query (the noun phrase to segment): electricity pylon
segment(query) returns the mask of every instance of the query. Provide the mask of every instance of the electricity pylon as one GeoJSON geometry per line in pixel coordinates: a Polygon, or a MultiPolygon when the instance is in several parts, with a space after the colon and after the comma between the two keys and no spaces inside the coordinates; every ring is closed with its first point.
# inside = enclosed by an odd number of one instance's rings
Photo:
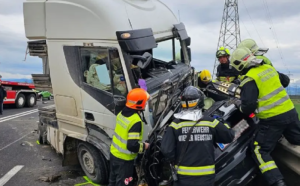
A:
{"type": "MultiPolygon", "coordinates": [[[[229,49],[231,53],[233,51],[241,41],[240,32],[239,18],[238,9],[238,0],[225,0],[225,3],[223,13],[222,21],[219,35],[219,39],[218,43],[217,50],[222,46],[229,49]]],[[[217,71],[217,67],[219,64],[219,62],[217,58],[215,58],[215,62],[213,72],[213,77],[214,77],[217,71]]]]}

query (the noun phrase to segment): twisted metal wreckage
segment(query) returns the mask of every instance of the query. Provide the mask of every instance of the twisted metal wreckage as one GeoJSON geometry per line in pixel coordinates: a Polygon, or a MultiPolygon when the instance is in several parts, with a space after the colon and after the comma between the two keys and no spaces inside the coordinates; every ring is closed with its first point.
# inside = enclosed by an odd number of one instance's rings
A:
{"type": "MultiPolygon", "coordinates": [[[[219,82],[215,82],[205,90],[206,95],[214,97],[216,101],[211,107],[204,112],[205,115],[209,115],[225,122],[232,127],[235,132],[235,140],[229,144],[215,144],[216,172],[216,180],[215,185],[225,186],[238,185],[245,185],[251,181],[258,173],[258,169],[251,156],[249,149],[249,145],[252,139],[258,119],[253,115],[249,116],[249,118],[244,118],[234,104],[234,101],[239,98],[240,88],[239,90],[238,85],[219,82]]],[[[162,117],[161,117],[156,120],[156,124],[149,136],[148,142],[151,143],[151,148],[146,151],[137,161],[138,173],[140,183],[145,183],[150,186],[163,185],[172,185],[173,181],[176,180],[176,171],[173,165],[164,158],[160,150],[161,141],[164,133],[169,124],[161,121],[162,117]]],[[[180,101],[176,98],[180,97],[180,89],[184,89],[184,77],[179,79],[173,89],[173,93],[169,94],[167,106],[166,106],[163,114],[171,111],[173,112],[180,112],[180,101]]],[[[159,91],[162,93],[163,89],[159,91]]]]}

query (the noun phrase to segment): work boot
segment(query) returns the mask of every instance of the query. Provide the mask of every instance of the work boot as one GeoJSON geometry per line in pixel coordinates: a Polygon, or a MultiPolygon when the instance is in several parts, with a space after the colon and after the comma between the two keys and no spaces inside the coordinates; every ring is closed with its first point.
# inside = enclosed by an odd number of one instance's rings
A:
{"type": "Polygon", "coordinates": [[[278,181],[271,185],[274,186],[287,186],[285,182],[282,180],[278,180],[278,181]]]}

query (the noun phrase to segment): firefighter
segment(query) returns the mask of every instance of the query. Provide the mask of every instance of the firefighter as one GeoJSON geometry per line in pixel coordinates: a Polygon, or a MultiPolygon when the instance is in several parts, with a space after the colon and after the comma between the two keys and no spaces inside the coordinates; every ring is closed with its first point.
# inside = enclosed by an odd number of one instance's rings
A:
{"type": "Polygon", "coordinates": [[[144,116],[143,111],[150,96],[144,89],[139,88],[135,88],[128,93],[127,98],[126,105],[122,111],[117,115],[116,121],[116,125],[110,149],[110,169],[109,186],[116,186],[133,185],[133,178],[136,173],[134,166],[134,159],[137,157],[138,153],[143,153],[149,147],[149,143],[143,143],[141,142],[143,135],[143,124],[142,124],[145,120],[144,116]],[[143,121],[140,115],[142,115],[143,121]]]}
{"type": "Polygon", "coordinates": [[[200,89],[205,88],[206,88],[209,83],[211,83],[212,79],[211,73],[207,70],[206,69],[204,70],[199,73],[198,82],[198,86],[200,89]]]}
{"type": "Polygon", "coordinates": [[[177,176],[178,180],[174,182],[174,186],[210,186],[214,185],[215,171],[214,145],[216,142],[223,143],[229,143],[233,141],[234,137],[234,133],[230,126],[208,116],[203,116],[202,109],[204,106],[204,95],[198,88],[191,86],[187,86],[183,92],[181,100],[183,110],[179,113],[174,115],[175,119],[166,130],[161,143],[161,151],[168,162],[175,163],[175,168],[177,171],[177,176]],[[188,146],[184,148],[186,144],[185,140],[190,129],[198,120],[198,122],[192,130],[188,146]]]}
{"type": "Polygon", "coordinates": [[[222,47],[220,47],[216,54],[216,56],[218,59],[220,63],[217,68],[217,72],[216,77],[217,75],[217,80],[225,82],[233,82],[233,81],[238,79],[239,72],[235,69],[233,68],[229,65],[230,63],[229,56],[230,58],[230,53],[229,49],[222,47]]]}
{"type": "Polygon", "coordinates": [[[284,88],[288,85],[281,83],[288,81],[281,79],[289,77],[279,73],[271,66],[262,63],[262,59],[256,59],[248,48],[242,47],[235,50],[232,55],[231,65],[243,74],[244,78],[240,84],[241,90],[241,102],[236,103],[242,113],[248,115],[256,111],[256,115],[260,120],[258,127],[258,131],[255,136],[251,147],[253,154],[253,158],[258,165],[263,176],[270,186],[286,186],[282,175],[270,155],[278,141],[283,135],[291,144],[300,145],[300,124],[297,113],[292,102],[284,88]]]}
{"type": "Polygon", "coordinates": [[[201,91],[205,94],[204,101],[204,105],[206,105],[202,108],[205,110],[209,109],[215,102],[213,98],[209,97],[208,96],[207,89],[214,89],[214,85],[213,87],[212,83],[213,82],[211,74],[208,69],[207,71],[206,69],[202,71],[201,71],[198,76],[198,86],[201,91]]]}
{"type": "MultiPolygon", "coordinates": [[[[256,43],[253,39],[245,39],[239,44],[237,48],[245,47],[249,49],[251,52],[256,58],[257,59],[261,59],[263,64],[267,64],[273,66],[271,62],[267,57],[263,56],[268,50],[269,49],[259,48],[256,43]]],[[[288,85],[290,83],[290,79],[285,75],[281,73],[278,72],[279,76],[282,76],[280,79],[285,89],[288,86],[284,86],[284,85],[288,85]]]]}
{"type": "Polygon", "coordinates": [[[263,61],[263,63],[273,66],[271,62],[267,57],[263,56],[268,50],[268,49],[259,48],[256,43],[253,39],[246,39],[242,41],[241,42],[238,46],[238,48],[243,47],[244,47],[248,48],[257,59],[262,59],[263,61]]]}
{"type": "Polygon", "coordinates": [[[7,95],[7,94],[4,88],[3,88],[1,80],[0,81],[0,115],[4,114],[3,113],[3,101],[6,99],[7,95]]]}

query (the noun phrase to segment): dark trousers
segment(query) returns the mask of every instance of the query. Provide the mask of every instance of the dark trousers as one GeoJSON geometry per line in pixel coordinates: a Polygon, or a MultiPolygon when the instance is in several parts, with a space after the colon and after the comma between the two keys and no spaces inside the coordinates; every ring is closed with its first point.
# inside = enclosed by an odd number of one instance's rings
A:
{"type": "Polygon", "coordinates": [[[134,161],[126,161],[118,159],[117,159],[111,155],[110,166],[109,185],[107,186],[133,186],[133,184],[135,180],[136,174],[134,165],[134,161]]]}
{"type": "Polygon", "coordinates": [[[261,121],[258,127],[258,131],[251,146],[252,151],[253,153],[253,157],[255,161],[258,165],[265,179],[270,186],[279,180],[284,179],[281,173],[277,167],[270,154],[274,149],[279,139],[284,135],[288,142],[294,145],[300,145],[300,123],[298,117],[292,120],[290,118],[286,120],[286,122],[281,124],[277,123],[275,125],[271,123],[261,121]]]}
{"type": "Polygon", "coordinates": [[[3,102],[0,102],[0,113],[2,116],[3,112],[3,102]]]}
{"type": "Polygon", "coordinates": [[[199,176],[192,176],[177,174],[178,180],[174,182],[173,181],[173,186],[214,186],[215,178],[215,174],[199,176]]]}

